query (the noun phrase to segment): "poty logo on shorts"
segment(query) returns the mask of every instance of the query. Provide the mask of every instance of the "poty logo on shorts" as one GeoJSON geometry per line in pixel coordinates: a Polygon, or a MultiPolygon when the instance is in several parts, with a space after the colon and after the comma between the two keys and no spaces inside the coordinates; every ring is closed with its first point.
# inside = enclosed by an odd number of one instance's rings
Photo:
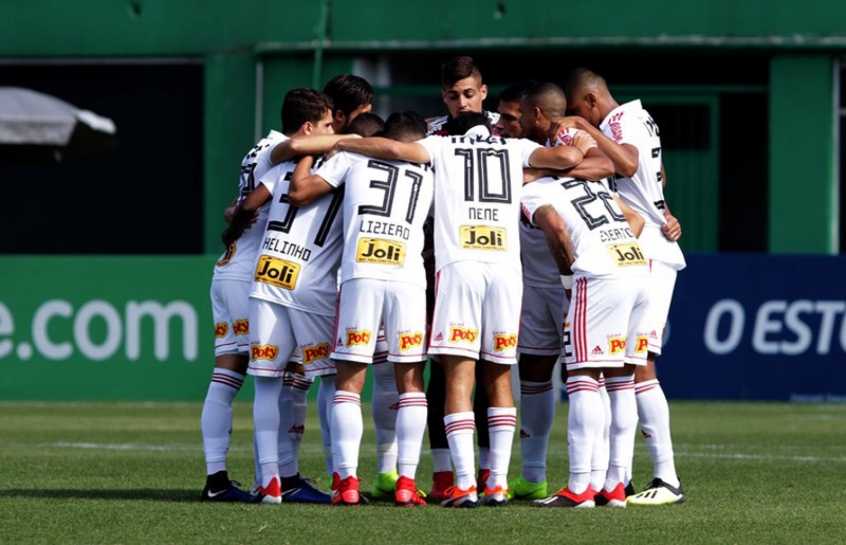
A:
{"type": "Polygon", "coordinates": [[[637,336],[637,343],[635,353],[640,354],[647,352],[649,344],[648,338],[644,336],[637,336]]]}
{"type": "Polygon", "coordinates": [[[303,364],[306,366],[318,360],[324,359],[328,359],[330,352],[330,347],[329,343],[321,343],[317,345],[309,345],[302,348],[303,364]]]}
{"type": "Polygon", "coordinates": [[[278,346],[274,345],[251,345],[251,361],[263,360],[274,361],[278,355],[279,351],[278,346]]]}
{"type": "Polygon", "coordinates": [[[478,333],[477,329],[453,326],[450,329],[450,335],[449,342],[453,343],[458,342],[462,342],[473,343],[477,339],[478,333]]]}
{"type": "Polygon", "coordinates": [[[609,345],[609,354],[614,355],[624,351],[626,346],[626,340],[621,337],[613,337],[608,339],[609,345]]]}
{"type": "Polygon", "coordinates": [[[498,352],[508,349],[513,348],[517,346],[517,334],[495,334],[494,337],[494,350],[498,352]]]}
{"type": "Polygon", "coordinates": [[[399,334],[399,347],[400,351],[404,352],[412,348],[422,346],[423,342],[423,336],[422,332],[418,332],[408,333],[399,334]]]}
{"type": "Polygon", "coordinates": [[[249,321],[246,319],[238,319],[233,324],[233,331],[236,336],[249,335],[249,321]]]}
{"type": "Polygon", "coordinates": [[[219,339],[225,337],[228,331],[228,324],[224,322],[225,323],[215,323],[215,337],[219,339]]]}
{"type": "Polygon", "coordinates": [[[357,345],[369,345],[371,338],[371,331],[369,330],[355,331],[357,330],[347,330],[346,334],[347,336],[346,347],[349,347],[357,345]]]}

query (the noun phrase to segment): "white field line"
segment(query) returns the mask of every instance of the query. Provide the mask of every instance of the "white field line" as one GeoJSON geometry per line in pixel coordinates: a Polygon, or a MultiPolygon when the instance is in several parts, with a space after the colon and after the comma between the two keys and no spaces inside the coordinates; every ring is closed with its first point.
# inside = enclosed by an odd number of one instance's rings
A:
{"type": "MultiPolygon", "coordinates": [[[[172,445],[156,445],[132,443],[98,443],[76,442],[60,442],[44,445],[49,447],[74,449],[114,451],[155,451],[159,452],[176,451],[190,451],[199,452],[203,450],[201,445],[176,444],[172,445]]],[[[678,452],[674,453],[677,457],[743,460],[775,460],[802,463],[807,462],[825,462],[846,463],[846,457],[796,456],[736,453],[726,452],[722,453],[708,452],[678,452]]],[[[322,445],[302,445],[302,451],[310,453],[322,452],[322,445]]],[[[233,446],[229,451],[242,452],[251,452],[253,448],[246,446],[233,446]]]]}

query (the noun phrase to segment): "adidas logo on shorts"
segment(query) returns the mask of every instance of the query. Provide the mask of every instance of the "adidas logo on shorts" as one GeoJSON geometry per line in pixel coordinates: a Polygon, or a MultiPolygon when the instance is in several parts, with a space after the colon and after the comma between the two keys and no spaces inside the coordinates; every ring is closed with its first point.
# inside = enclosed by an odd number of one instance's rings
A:
{"type": "Polygon", "coordinates": [[[442,332],[439,332],[436,336],[434,340],[437,341],[442,341],[444,337],[442,332]]]}
{"type": "Polygon", "coordinates": [[[593,355],[602,355],[605,353],[604,352],[600,346],[598,345],[596,346],[595,346],[591,353],[593,355]]]}

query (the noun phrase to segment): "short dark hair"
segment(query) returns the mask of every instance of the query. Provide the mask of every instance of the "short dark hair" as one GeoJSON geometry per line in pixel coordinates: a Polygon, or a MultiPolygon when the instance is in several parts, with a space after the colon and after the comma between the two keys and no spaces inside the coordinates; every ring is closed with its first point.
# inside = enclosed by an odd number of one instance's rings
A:
{"type": "Polygon", "coordinates": [[[510,85],[501,91],[499,95],[500,102],[519,102],[528,93],[530,89],[538,85],[537,80],[525,80],[510,85]]]}
{"type": "Polygon", "coordinates": [[[427,124],[424,118],[418,112],[411,110],[406,110],[392,113],[388,118],[385,124],[383,136],[395,140],[407,142],[411,142],[419,140],[425,137],[427,132],[427,124]]]}
{"type": "Polygon", "coordinates": [[[458,56],[445,63],[441,67],[441,79],[443,88],[446,89],[452,87],[457,82],[472,76],[478,77],[481,84],[482,78],[481,72],[473,58],[466,56],[458,56]]]}
{"type": "Polygon", "coordinates": [[[290,91],[286,94],[281,111],[282,130],[283,134],[288,135],[296,133],[305,122],[318,123],[326,114],[327,110],[333,111],[333,101],[328,95],[309,88],[298,88],[290,91]]]}
{"type": "Polygon", "coordinates": [[[447,125],[448,135],[460,136],[465,134],[472,128],[481,125],[485,126],[490,131],[492,126],[488,117],[485,113],[477,112],[463,112],[448,121],[447,125]]]}
{"type": "Polygon", "coordinates": [[[323,92],[330,96],[334,103],[334,109],[340,110],[347,115],[359,107],[366,105],[371,104],[374,92],[370,83],[364,78],[351,74],[341,74],[332,78],[324,87],[323,92]]]}
{"type": "Polygon", "coordinates": [[[599,74],[587,68],[578,68],[569,72],[565,78],[563,86],[564,91],[567,97],[571,97],[581,94],[585,88],[607,88],[607,84],[604,78],[599,74]]]}
{"type": "Polygon", "coordinates": [[[385,122],[381,117],[374,113],[370,112],[365,112],[355,117],[350,124],[340,131],[344,134],[356,134],[363,137],[369,137],[383,130],[385,122]]]}
{"type": "Polygon", "coordinates": [[[543,82],[533,86],[527,90],[522,100],[526,101],[534,107],[538,107],[547,118],[554,119],[564,116],[567,104],[567,100],[564,90],[557,84],[550,82],[543,82]]]}

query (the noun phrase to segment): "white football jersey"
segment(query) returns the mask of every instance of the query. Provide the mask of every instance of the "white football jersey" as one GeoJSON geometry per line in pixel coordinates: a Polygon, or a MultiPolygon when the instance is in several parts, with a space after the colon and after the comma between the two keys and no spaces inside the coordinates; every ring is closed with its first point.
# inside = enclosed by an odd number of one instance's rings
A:
{"type": "Polygon", "coordinates": [[[647,111],[643,109],[640,99],[619,106],[610,112],[600,125],[600,130],[607,136],[619,144],[630,144],[638,149],[638,169],[632,178],[619,177],[615,179],[616,190],[622,200],[643,217],[646,226],[639,240],[651,258],[672,265],[679,270],[685,267],[685,260],[677,243],[664,238],[661,228],[666,222],[663,211],[665,207],[663,188],[662,161],[662,150],[659,129],[647,111]]]}
{"type": "MultiPolygon", "coordinates": [[[[550,252],[545,235],[542,230],[532,224],[531,219],[522,213],[520,227],[521,255],[522,260],[524,285],[541,288],[550,287],[557,288],[561,286],[559,278],[560,274],[556,263],[550,252]]],[[[547,147],[572,145],[573,139],[581,130],[573,128],[566,128],[561,130],[554,140],[547,140],[546,145],[547,147]]]]}
{"type": "MultiPolygon", "coordinates": [[[[451,117],[448,114],[434,119],[427,124],[427,135],[448,135],[447,123],[451,117]]],[[[483,112],[487,117],[493,127],[499,120],[500,114],[497,112],[493,112],[485,110],[483,112]]]]}
{"type": "Polygon", "coordinates": [[[501,264],[517,271],[521,271],[519,224],[520,202],[523,180],[523,168],[528,167],[531,153],[542,146],[527,139],[508,139],[492,136],[482,127],[476,127],[464,136],[430,136],[418,142],[428,150],[435,173],[435,229],[435,259],[438,270],[453,262],[464,260],[501,264]]]}
{"type": "Polygon", "coordinates": [[[430,166],[398,161],[384,161],[342,151],[330,159],[315,172],[335,188],[345,184],[343,212],[344,238],[344,256],[341,269],[341,282],[356,278],[369,278],[413,283],[425,288],[426,282],[422,254],[424,239],[423,226],[433,199],[433,178],[430,166]]]}
{"type": "Polygon", "coordinates": [[[534,212],[543,205],[552,205],[563,220],[573,244],[574,260],[570,268],[574,273],[594,277],[617,278],[649,274],[647,258],[613,196],[600,184],[567,178],[545,178],[529,184],[524,188],[522,203],[525,215],[534,220],[534,212]]]}
{"type": "Polygon", "coordinates": [[[295,162],[289,160],[274,167],[260,180],[273,194],[267,223],[254,270],[252,290],[250,296],[292,308],[328,316],[335,316],[337,289],[337,270],[340,263],[342,246],[341,212],[343,201],[344,187],[340,188],[309,205],[302,207],[291,206],[288,202],[288,192],[295,162]]]}
{"type": "MultiPolygon", "coordinates": [[[[244,232],[226,251],[219,259],[214,269],[213,279],[229,279],[247,281],[251,280],[257,252],[260,247],[270,207],[269,202],[258,210],[257,221],[244,232]]],[[[270,159],[270,152],[276,144],[284,142],[288,137],[272,129],[267,136],[257,143],[242,159],[238,203],[244,200],[256,186],[256,180],[260,179],[274,166],[270,159]]]]}

